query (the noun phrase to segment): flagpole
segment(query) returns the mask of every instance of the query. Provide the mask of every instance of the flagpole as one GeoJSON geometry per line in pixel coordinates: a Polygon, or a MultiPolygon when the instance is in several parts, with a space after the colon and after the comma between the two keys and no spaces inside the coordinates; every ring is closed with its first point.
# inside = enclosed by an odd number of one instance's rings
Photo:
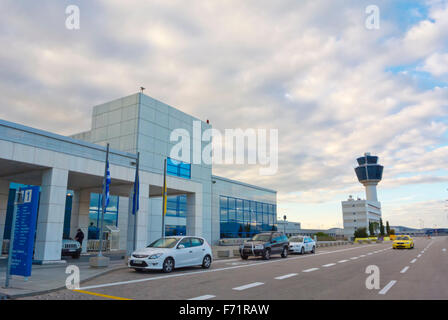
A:
{"type": "Polygon", "coordinates": [[[100,237],[99,250],[98,257],[102,257],[103,234],[103,230],[104,218],[106,206],[106,195],[108,168],[109,148],[109,143],[107,143],[106,157],[105,170],[103,182],[102,204],[101,224],[100,225],[100,237]]]}
{"type": "Polygon", "coordinates": [[[137,248],[137,239],[136,235],[137,231],[137,218],[138,208],[137,204],[139,195],[139,192],[137,192],[137,188],[139,188],[139,185],[135,186],[136,183],[139,184],[139,178],[138,174],[139,170],[139,158],[140,154],[138,151],[137,155],[136,168],[136,178],[134,182],[133,206],[134,222],[134,233],[133,250],[135,251],[137,248]]]}
{"type": "Polygon", "coordinates": [[[162,238],[166,237],[165,236],[165,216],[167,196],[166,193],[166,174],[167,160],[165,157],[164,162],[164,167],[163,184],[163,188],[162,207],[162,238]]]}

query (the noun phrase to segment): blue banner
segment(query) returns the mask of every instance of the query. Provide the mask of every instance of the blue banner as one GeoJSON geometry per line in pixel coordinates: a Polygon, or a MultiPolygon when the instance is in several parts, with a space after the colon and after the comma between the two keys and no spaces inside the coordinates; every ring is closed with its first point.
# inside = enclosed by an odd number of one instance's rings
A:
{"type": "Polygon", "coordinates": [[[14,237],[10,275],[18,275],[26,277],[31,275],[33,253],[36,225],[39,197],[39,186],[21,188],[19,192],[22,192],[22,202],[17,206],[16,219],[14,233],[14,237]]]}

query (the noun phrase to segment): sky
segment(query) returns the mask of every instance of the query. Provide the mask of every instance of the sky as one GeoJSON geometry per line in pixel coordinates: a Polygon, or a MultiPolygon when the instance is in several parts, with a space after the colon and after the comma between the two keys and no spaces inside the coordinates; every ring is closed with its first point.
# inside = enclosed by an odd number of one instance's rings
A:
{"type": "Polygon", "coordinates": [[[32,1],[2,0],[0,7],[0,118],[65,135],[89,130],[92,106],[134,93],[143,85],[147,94],[211,124],[217,129],[238,128],[279,129],[279,171],[273,176],[261,176],[257,165],[220,165],[214,167],[214,174],[277,190],[278,216],[287,215],[288,220],[301,222],[303,228],[342,227],[341,202],[350,196],[365,198],[364,188],[355,177],[356,158],[367,152],[379,156],[379,161],[385,168],[378,190],[384,220],[391,224],[413,227],[448,227],[448,106],[448,2],[440,0],[384,0],[270,1],[266,0],[162,1],[114,0],[92,1],[32,1]],[[80,11],[80,29],[66,29],[66,8],[76,4],[80,11]],[[366,28],[366,8],[375,4],[380,10],[379,29],[366,28]]]}

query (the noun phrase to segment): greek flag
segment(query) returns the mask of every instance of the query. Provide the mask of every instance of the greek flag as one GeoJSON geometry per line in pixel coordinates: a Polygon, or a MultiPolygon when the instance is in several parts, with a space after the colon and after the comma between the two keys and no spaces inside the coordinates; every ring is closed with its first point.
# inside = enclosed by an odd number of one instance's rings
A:
{"type": "Polygon", "coordinates": [[[106,208],[108,206],[110,198],[110,191],[111,177],[109,167],[109,162],[107,159],[106,164],[106,173],[105,186],[102,187],[105,188],[104,195],[105,193],[105,197],[103,205],[106,208]]]}

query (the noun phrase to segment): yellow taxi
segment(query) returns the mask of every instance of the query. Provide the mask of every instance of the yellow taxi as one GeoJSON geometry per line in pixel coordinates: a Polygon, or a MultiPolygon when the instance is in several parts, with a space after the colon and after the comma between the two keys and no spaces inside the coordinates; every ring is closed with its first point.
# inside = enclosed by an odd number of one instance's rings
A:
{"type": "Polygon", "coordinates": [[[413,249],[414,247],[414,243],[412,238],[408,235],[398,235],[393,242],[392,248],[394,249],[401,248],[413,249]]]}

